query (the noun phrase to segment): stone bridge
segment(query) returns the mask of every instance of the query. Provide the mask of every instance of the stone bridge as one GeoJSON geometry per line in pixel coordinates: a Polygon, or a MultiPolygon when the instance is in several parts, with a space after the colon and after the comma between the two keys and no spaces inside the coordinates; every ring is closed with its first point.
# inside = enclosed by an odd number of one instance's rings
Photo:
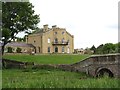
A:
{"type": "Polygon", "coordinates": [[[98,55],[89,57],[82,61],[78,62],[74,64],[72,64],[70,65],[71,69],[71,71],[81,72],[85,72],[85,73],[95,77],[97,77],[105,75],[109,75],[111,77],[115,77],[120,78],[120,54],[109,54],[107,55],[98,55]]]}
{"type": "Polygon", "coordinates": [[[34,65],[34,62],[20,62],[12,60],[3,59],[2,61],[4,69],[5,68],[26,68],[27,65],[32,65],[33,68],[44,68],[42,67],[46,68],[44,67],[52,68],[50,67],[57,68],[64,70],[78,72],[85,72],[85,73],[90,75],[94,77],[98,77],[100,76],[107,75],[111,77],[113,77],[120,78],[120,54],[109,54],[107,55],[97,55],[91,56],[79,62],[72,64],[64,65],[66,64],[60,65],[62,64],[58,65],[43,65],[39,64],[41,65],[37,64],[39,65],[34,65]]]}

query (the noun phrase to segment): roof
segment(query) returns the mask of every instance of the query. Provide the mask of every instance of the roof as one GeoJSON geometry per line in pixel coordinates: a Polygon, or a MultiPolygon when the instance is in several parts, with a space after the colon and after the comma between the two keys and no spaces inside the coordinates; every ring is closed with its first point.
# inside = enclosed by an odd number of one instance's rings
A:
{"type": "MultiPolygon", "coordinates": [[[[32,34],[32,35],[35,34],[45,33],[53,30],[52,28],[48,28],[48,30],[46,31],[44,31],[44,28],[42,28],[38,30],[33,33],[32,34]]],[[[73,37],[75,37],[69,33],[69,32],[65,30],[67,34],[73,37]]],[[[64,28],[55,28],[58,29],[66,29],[64,28]]]]}
{"type": "Polygon", "coordinates": [[[19,47],[35,47],[31,44],[28,44],[24,42],[13,42],[9,43],[5,46],[9,47],[7,46],[19,47]]]}

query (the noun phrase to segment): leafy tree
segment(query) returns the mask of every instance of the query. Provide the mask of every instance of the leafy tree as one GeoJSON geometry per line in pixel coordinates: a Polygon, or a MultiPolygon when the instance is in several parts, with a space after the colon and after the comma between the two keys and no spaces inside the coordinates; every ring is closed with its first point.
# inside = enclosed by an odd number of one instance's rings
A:
{"type": "Polygon", "coordinates": [[[94,45],[89,49],[92,50],[94,51],[95,54],[96,50],[96,47],[94,45]]]}
{"type": "Polygon", "coordinates": [[[113,53],[115,51],[115,47],[114,44],[110,43],[106,43],[103,47],[103,54],[113,53]]]}
{"type": "Polygon", "coordinates": [[[100,45],[96,48],[96,54],[102,54],[103,50],[103,46],[105,45],[102,44],[100,45]]]}
{"type": "Polygon", "coordinates": [[[117,45],[117,49],[118,47],[117,52],[120,53],[120,41],[117,45]]]}
{"type": "Polygon", "coordinates": [[[25,42],[25,37],[21,38],[17,37],[15,38],[17,42],[25,42]]]}
{"type": "Polygon", "coordinates": [[[2,40],[3,44],[2,49],[2,55],[4,52],[4,48],[7,43],[11,42],[11,40],[15,39],[16,35],[20,32],[23,32],[28,33],[32,30],[35,30],[37,27],[38,22],[39,24],[39,15],[34,14],[35,10],[34,12],[33,7],[31,3],[27,2],[3,2],[2,5],[2,40]]]}

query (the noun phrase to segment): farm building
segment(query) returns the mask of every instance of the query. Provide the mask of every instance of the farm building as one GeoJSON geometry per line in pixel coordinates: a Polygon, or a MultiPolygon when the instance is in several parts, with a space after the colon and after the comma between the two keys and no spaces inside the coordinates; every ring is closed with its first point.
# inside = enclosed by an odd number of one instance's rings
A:
{"type": "Polygon", "coordinates": [[[10,52],[17,53],[30,53],[34,52],[35,48],[32,44],[28,44],[24,42],[10,42],[12,43],[8,43],[5,47],[5,52],[9,52],[12,53],[10,52]],[[11,49],[11,50],[10,51],[10,49],[11,49]]]}

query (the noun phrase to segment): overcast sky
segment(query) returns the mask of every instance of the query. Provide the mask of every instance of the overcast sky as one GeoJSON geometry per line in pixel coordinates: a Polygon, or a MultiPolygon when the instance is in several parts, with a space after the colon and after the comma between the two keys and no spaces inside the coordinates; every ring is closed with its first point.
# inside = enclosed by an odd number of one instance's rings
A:
{"type": "Polygon", "coordinates": [[[118,1],[120,0],[28,0],[35,6],[34,9],[36,14],[40,14],[40,20],[39,27],[42,28],[44,24],[48,24],[51,29],[52,24],[53,25],[56,25],[61,28],[67,28],[65,29],[73,35],[74,35],[74,48],[83,48],[90,47],[93,45],[97,46],[96,47],[101,44],[110,43],[117,43],[118,41],[118,1]]]}

